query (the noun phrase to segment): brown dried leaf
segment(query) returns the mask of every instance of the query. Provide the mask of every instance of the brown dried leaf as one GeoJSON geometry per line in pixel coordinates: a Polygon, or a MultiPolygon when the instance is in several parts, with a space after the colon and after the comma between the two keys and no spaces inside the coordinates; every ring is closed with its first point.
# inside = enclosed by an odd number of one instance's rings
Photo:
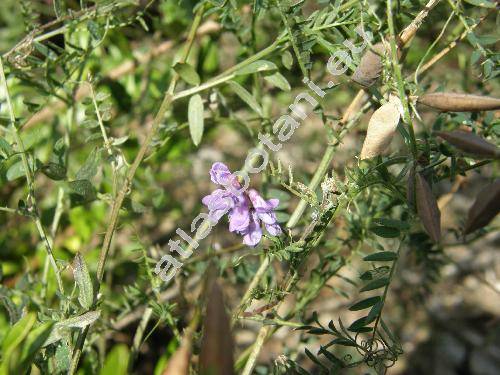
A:
{"type": "Polygon", "coordinates": [[[440,217],[441,215],[436,200],[433,195],[430,186],[420,173],[416,173],[415,180],[416,204],[417,208],[417,212],[424,227],[424,228],[434,243],[438,243],[440,239],[441,233],[440,217]]]}
{"type": "Polygon", "coordinates": [[[469,209],[467,221],[464,230],[464,234],[468,234],[487,225],[500,211],[500,180],[496,180],[495,182],[482,189],[477,196],[475,201],[470,209],[469,209]]]}
{"type": "Polygon", "coordinates": [[[451,132],[436,132],[437,135],[464,152],[478,156],[488,158],[496,158],[500,157],[500,149],[496,146],[477,135],[469,132],[457,131],[451,132]]]}
{"type": "Polygon", "coordinates": [[[375,111],[369,121],[366,138],[365,139],[360,156],[362,160],[365,159],[372,158],[381,154],[389,145],[393,137],[401,116],[402,106],[400,99],[395,96],[391,96],[388,102],[375,111]]]}
{"type": "Polygon", "coordinates": [[[377,43],[370,49],[368,49],[362,57],[358,66],[351,77],[352,81],[353,81],[364,87],[369,87],[373,85],[377,80],[380,76],[382,71],[383,66],[382,57],[386,50],[383,43],[377,43]]]}
{"type": "Polygon", "coordinates": [[[452,93],[433,93],[429,94],[425,94],[418,98],[418,102],[427,106],[443,111],[452,111],[456,112],[493,110],[500,109],[500,99],[491,97],[466,94],[452,93]]]}
{"type": "Polygon", "coordinates": [[[218,284],[214,281],[208,300],[203,326],[203,336],[201,345],[200,360],[200,370],[201,374],[209,374],[232,375],[234,366],[233,351],[234,345],[230,327],[230,322],[225,309],[222,292],[218,284]]]}

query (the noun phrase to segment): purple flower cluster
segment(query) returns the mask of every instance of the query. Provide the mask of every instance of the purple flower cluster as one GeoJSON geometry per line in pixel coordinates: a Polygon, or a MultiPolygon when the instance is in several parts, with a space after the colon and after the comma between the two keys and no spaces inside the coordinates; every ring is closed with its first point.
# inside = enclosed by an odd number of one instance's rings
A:
{"type": "Polygon", "coordinates": [[[279,199],[274,199],[264,200],[255,189],[250,189],[247,193],[237,179],[230,171],[226,165],[220,162],[215,162],[210,171],[211,180],[216,184],[225,187],[225,189],[217,189],[210,194],[202,199],[203,204],[209,209],[209,217],[212,222],[218,222],[224,214],[229,213],[229,231],[238,233],[243,236],[243,241],[246,245],[253,246],[257,245],[260,241],[262,237],[261,221],[263,223],[268,233],[274,236],[280,235],[282,232],[280,227],[277,223],[276,216],[273,210],[279,205],[279,199]]]}

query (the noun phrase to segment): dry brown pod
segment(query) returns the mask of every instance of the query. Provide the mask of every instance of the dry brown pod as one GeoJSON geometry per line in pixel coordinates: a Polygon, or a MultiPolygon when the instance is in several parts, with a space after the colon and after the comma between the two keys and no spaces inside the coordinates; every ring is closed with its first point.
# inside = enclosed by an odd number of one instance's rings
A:
{"type": "Polygon", "coordinates": [[[491,97],[467,94],[438,92],[440,93],[435,93],[425,94],[419,97],[417,101],[420,103],[435,109],[443,111],[465,112],[472,111],[480,111],[500,109],[500,99],[491,97]]]}
{"type": "Polygon", "coordinates": [[[207,300],[206,314],[203,323],[203,334],[200,355],[200,374],[209,374],[232,375],[234,372],[233,368],[234,364],[233,351],[234,346],[230,328],[230,321],[225,309],[222,292],[217,282],[214,282],[207,300]]]}
{"type": "Polygon", "coordinates": [[[415,178],[415,188],[417,212],[420,219],[426,231],[433,242],[438,243],[441,236],[441,226],[440,221],[441,215],[436,200],[433,195],[430,187],[426,180],[420,173],[416,173],[415,178]]]}
{"type": "Polygon", "coordinates": [[[443,132],[439,131],[434,133],[465,153],[466,153],[481,157],[490,158],[496,158],[500,157],[500,150],[498,147],[479,136],[473,133],[461,131],[443,132]]]}
{"type": "Polygon", "coordinates": [[[476,197],[475,201],[469,210],[467,219],[464,230],[464,234],[468,234],[485,226],[492,221],[495,216],[500,212],[500,180],[496,180],[495,182],[483,188],[476,197]]]}
{"type": "Polygon", "coordinates": [[[381,154],[389,145],[393,137],[400,119],[402,110],[402,104],[399,98],[391,95],[388,102],[376,110],[372,115],[369,121],[366,137],[364,141],[360,157],[362,160],[372,158],[381,154]]]}
{"type": "Polygon", "coordinates": [[[373,85],[377,80],[380,76],[382,71],[383,65],[382,57],[386,51],[385,47],[383,43],[377,43],[371,48],[366,51],[362,57],[358,66],[351,77],[352,81],[353,81],[364,87],[369,87],[373,85]]]}

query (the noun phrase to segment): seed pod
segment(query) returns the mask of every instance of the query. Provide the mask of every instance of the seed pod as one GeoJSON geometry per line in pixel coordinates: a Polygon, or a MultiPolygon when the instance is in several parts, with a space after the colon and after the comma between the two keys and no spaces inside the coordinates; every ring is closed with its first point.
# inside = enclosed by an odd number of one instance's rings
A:
{"type": "Polygon", "coordinates": [[[433,242],[438,243],[441,236],[440,213],[436,200],[433,195],[430,187],[425,179],[420,173],[416,173],[415,186],[417,211],[418,215],[426,231],[433,242]]]}
{"type": "Polygon", "coordinates": [[[392,139],[400,119],[402,108],[401,100],[395,96],[391,96],[388,102],[375,111],[369,121],[367,133],[362,149],[360,157],[362,160],[374,157],[380,155],[389,145],[392,139]]]}
{"type": "Polygon", "coordinates": [[[466,94],[452,93],[430,93],[419,97],[417,102],[438,110],[445,111],[461,112],[495,110],[500,108],[500,99],[491,97],[466,94]]]}
{"type": "Polygon", "coordinates": [[[477,196],[471,208],[469,209],[467,221],[464,230],[464,234],[468,234],[485,226],[492,221],[495,216],[500,212],[500,180],[496,180],[495,182],[482,189],[477,196]]]}
{"type": "Polygon", "coordinates": [[[203,336],[201,345],[200,360],[200,373],[205,374],[217,374],[230,375],[234,373],[233,368],[233,341],[230,329],[230,322],[225,310],[222,292],[218,285],[215,281],[209,296],[206,311],[206,315],[203,324],[203,336]]]}
{"type": "Polygon", "coordinates": [[[434,132],[439,136],[457,148],[466,153],[481,157],[490,158],[496,158],[500,157],[500,150],[498,147],[479,136],[473,133],[461,131],[455,131],[451,132],[434,132]]]}
{"type": "Polygon", "coordinates": [[[383,64],[382,60],[382,56],[386,50],[383,43],[376,43],[372,48],[367,50],[361,59],[359,65],[354,72],[351,78],[353,81],[364,87],[369,87],[373,85],[381,75],[383,64]]]}

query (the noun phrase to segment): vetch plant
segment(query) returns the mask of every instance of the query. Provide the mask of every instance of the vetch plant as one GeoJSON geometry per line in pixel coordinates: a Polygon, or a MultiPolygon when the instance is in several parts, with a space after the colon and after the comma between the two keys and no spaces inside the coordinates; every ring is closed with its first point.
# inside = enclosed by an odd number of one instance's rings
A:
{"type": "Polygon", "coordinates": [[[499,98],[496,3],[490,0],[446,0],[218,1],[52,1],[2,0],[0,7],[0,350],[0,374],[223,374],[440,373],[444,372],[485,373],[496,366],[499,278],[497,249],[499,201],[499,98]]]}

